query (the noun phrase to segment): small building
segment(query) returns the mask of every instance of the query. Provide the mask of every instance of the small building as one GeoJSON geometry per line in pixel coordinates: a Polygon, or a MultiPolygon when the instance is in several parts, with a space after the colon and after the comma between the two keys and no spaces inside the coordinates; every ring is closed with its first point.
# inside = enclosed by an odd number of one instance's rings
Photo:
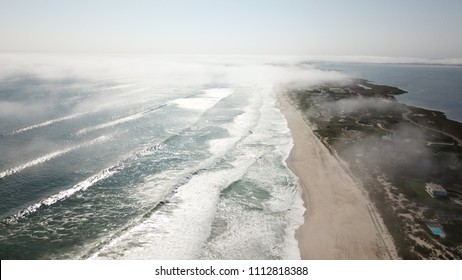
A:
{"type": "Polygon", "coordinates": [[[433,197],[445,197],[447,196],[447,192],[441,185],[433,183],[427,183],[425,189],[426,187],[426,191],[433,197]]]}

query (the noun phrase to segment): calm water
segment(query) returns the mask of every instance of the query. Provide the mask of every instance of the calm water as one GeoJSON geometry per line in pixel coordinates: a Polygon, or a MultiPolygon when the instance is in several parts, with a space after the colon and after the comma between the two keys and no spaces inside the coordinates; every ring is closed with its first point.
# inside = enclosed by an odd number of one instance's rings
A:
{"type": "Polygon", "coordinates": [[[354,77],[366,79],[379,84],[384,84],[399,87],[409,93],[397,96],[397,100],[406,104],[429,109],[432,109],[444,112],[448,118],[462,122],[462,67],[450,66],[403,65],[385,64],[352,63],[315,63],[316,67],[323,69],[332,69],[344,72],[354,77]]]}

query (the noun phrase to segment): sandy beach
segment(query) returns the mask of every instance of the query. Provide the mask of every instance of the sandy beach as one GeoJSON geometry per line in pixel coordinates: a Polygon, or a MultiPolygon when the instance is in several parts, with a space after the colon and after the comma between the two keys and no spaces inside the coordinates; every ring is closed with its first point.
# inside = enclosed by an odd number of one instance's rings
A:
{"type": "Polygon", "coordinates": [[[338,158],[331,154],[328,148],[317,138],[312,129],[292,103],[289,97],[279,93],[278,98],[281,109],[287,120],[294,142],[292,153],[287,161],[289,166],[298,177],[303,191],[303,199],[307,210],[304,216],[305,222],[296,232],[302,259],[336,260],[341,259],[397,259],[397,253],[391,237],[386,229],[380,216],[368,198],[361,184],[353,179],[340,162],[338,158]]]}

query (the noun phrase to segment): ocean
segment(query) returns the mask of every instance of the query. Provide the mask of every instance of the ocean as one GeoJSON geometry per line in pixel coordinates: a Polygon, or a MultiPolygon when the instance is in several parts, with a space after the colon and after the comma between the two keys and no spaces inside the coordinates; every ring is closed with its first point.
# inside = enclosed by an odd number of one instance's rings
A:
{"type": "MultiPolygon", "coordinates": [[[[19,60],[28,67],[4,73],[0,85],[1,116],[0,129],[0,259],[300,259],[297,242],[294,236],[295,230],[303,221],[304,208],[296,178],[285,163],[292,147],[292,140],[285,119],[278,108],[271,84],[223,83],[198,79],[196,68],[177,78],[166,63],[161,73],[137,68],[131,64],[126,71],[102,74],[97,71],[76,73],[77,65],[69,64],[61,57],[52,61],[31,57],[13,56],[4,64],[15,65],[19,60]],[[185,82],[189,74],[194,78],[185,82]]],[[[157,64],[157,59],[137,57],[136,62],[157,64]]],[[[131,58],[123,58],[119,63],[133,62],[131,58]]],[[[104,63],[118,59],[109,56],[104,63]]],[[[180,68],[198,64],[188,62],[180,68]]]]}

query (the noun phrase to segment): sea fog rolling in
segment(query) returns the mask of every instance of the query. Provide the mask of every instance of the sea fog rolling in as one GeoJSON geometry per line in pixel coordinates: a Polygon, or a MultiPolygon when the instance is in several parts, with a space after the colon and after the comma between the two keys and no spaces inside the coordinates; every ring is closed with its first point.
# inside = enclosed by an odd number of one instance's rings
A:
{"type": "Polygon", "coordinates": [[[345,80],[347,75],[331,71],[322,71],[299,63],[295,58],[131,55],[63,55],[1,54],[0,82],[0,259],[78,259],[85,258],[120,259],[296,259],[300,257],[294,232],[303,221],[304,208],[296,178],[284,163],[292,147],[292,140],[285,120],[278,108],[275,97],[278,88],[285,85],[304,86],[321,82],[345,80]]]}
{"type": "MultiPolygon", "coordinates": [[[[374,83],[395,86],[408,92],[405,94],[396,96],[397,101],[409,105],[444,112],[448,118],[462,123],[462,82],[462,67],[459,65],[442,65],[428,64],[432,62],[428,60],[423,60],[418,63],[413,63],[410,59],[408,64],[400,63],[400,60],[396,60],[397,63],[369,63],[339,62],[317,62],[312,64],[316,67],[327,70],[337,70],[357,78],[367,79],[374,83]]],[[[460,62],[458,59],[452,63],[460,62]]],[[[443,60],[439,63],[447,62],[443,60]]]]}
{"type": "Polygon", "coordinates": [[[301,88],[327,82],[344,82],[356,77],[369,79],[374,82],[398,86],[409,92],[397,98],[402,102],[441,110],[460,122],[460,109],[453,107],[460,103],[460,67],[333,63],[307,64],[303,57],[287,56],[199,56],[137,55],[23,54],[5,53],[0,56],[0,259],[299,259],[300,255],[295,231],[303,221],[304,208],[297,179],[285,164],[293,143],[285,119],[279,110],[276,95],[288,87],[301,88]]]}

